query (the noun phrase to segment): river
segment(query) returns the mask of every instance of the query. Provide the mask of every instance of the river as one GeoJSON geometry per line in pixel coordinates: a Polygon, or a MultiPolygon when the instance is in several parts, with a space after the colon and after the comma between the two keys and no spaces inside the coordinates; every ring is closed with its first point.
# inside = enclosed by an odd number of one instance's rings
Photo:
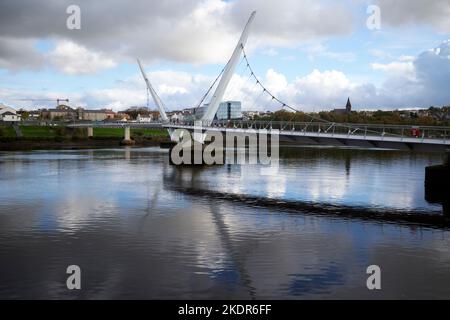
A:
{"type": "Polygon", "coordinates": [[[169,299],[377,299],[450,298],[450,228],[427,222],[428,217],[442,219],[442,207],[428,202],[424,198],[424,167],[442,163],[443,155],[394,151],[305,147],[282,150],[279,169],[268,174],[259,165],[228,165],[208,167],[177,167],[168,165],[167,150],[155,148],[14,152],[0,152],[0,298],[63,299],[108,299],[112,298],[169,299]],[[68,290],[66,269],[70,264],[81,267],[82,290],[68,290]],[[368,265],[378,265],[381,269],[382,290],[367,290],[368,265]],[[416,217],[403,220],[403,216],[416,217]]]}

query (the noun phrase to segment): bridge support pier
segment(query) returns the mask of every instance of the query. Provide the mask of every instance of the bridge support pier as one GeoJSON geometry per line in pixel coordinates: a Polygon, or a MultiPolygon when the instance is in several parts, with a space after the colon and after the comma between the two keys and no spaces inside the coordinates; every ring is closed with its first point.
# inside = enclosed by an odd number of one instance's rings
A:
{"type": "Polygon", "coordinates": [[[128,127],[125,127],[124,134],[124,140],[131,140],[130,131],[130,127],[126,126],[128,127]]]}
{"type": "Polygon", "coordinates": [[[127,127],[124,127],[124,138],[121,143],[123,145],[134,145],[135,143],[135,141],[131,139],[131,130],[129,126],[125,126],[127,127]]]}
{"type": "Polygon", "coordinates": [[[93,137],[93,127],[87,127],[87,136],[88,138],[93,137]]]}
{"type": "Polygon", "coordinates": [[[443,214],[450,217],[450,155],[445,164],[441,165],[433,166],[426,167],[425,172],[425,197],[428,202],[434,203],[438,203],[442,204],[443,208],[443,214]]]}

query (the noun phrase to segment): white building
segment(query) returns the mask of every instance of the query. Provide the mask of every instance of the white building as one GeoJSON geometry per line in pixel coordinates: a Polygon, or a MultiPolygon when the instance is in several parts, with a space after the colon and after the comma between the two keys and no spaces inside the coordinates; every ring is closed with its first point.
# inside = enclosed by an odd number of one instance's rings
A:
{"type": "Polygon", "coordinates": [[[244,118],[248,119],[252,119],[256,117],[256,116],[260,116],[260,112],[258,111],[243,111],[243,114],[244,118]]]}
{"type": "Polygon", "coordinates": [[[0,119],[1,121],[10,122],[14,122],[21,121],[21,116],[17,114],[16,110],[3,104],[0,104],[0,119]]]}
{"type": "Polygon", "coordinates": [[[184,120],[184,117],[182,113],[175,113],[171,115],[170,116],[170,121],[176,123],[184,120]]]}

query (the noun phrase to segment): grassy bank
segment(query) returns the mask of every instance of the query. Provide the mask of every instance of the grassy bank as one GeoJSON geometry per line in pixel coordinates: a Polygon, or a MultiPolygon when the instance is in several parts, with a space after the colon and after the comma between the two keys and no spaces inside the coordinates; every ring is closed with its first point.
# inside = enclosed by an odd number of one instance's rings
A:
{"type": "MultiPolygon", "coordinates": [[[[131,137],[168,137],[167,130],[163,129],[131,129],[131,137]]],[[[95,137],[113,137],[122,138],[124,134],[124,129],[120,128],[94,128],[93,133],[95,137]]]]}
{"type": "Polygon", "coordinates": [[[5,137],[14,137],[16,136],[15,132],[13,128],[9,126],[0,126],[0,138],[5,137]]]}
{"type": "MultiPolygon", "coordinates": [[[[94,128],[94,137],[87,137],[87,129],[83,128],[52,127],[50,126],[20,126],[22,137],[17,137],[14,128],[10,126],[0,125],[0,150],[18,150],[51,149],[97,148],[118,146],[124,135],[124,129],[118,128],[94,128]]],[[[167,131],[163,129],[131,129],[131,139],[135,140],[137,146],[145,146],[156,145],[169,138],[167,131]]]]}
{"type": "MultiPolygon", "coordinates": [[[[47,126],[19,126],[23,138],[42,138],[65,137],[87,137],[87,130],[83,128],[72,128],[53,126],[55,127],[47,126]]],[[[164,129],[131,129],[131,137],[168,137],[167,131],[164,129]]],[[[94,137],[99,137],[122,138],[124,135],[124,129],[120,128],[94,128],[93,133],[94,137]]],[[[16,134],[12,126],[0,125],[0,138],[5,137],[16,137],[16,134]]]]}

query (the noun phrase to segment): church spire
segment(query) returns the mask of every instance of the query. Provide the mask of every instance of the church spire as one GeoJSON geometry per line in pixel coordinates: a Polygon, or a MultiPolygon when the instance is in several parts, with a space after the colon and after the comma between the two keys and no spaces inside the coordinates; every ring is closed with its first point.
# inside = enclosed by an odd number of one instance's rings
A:
{"type": "Polygon", "coordinates": [[[346,112],[349,113],[351,112],[352,107],[349,96],[347,101],[346,108],[346,112]]]}

